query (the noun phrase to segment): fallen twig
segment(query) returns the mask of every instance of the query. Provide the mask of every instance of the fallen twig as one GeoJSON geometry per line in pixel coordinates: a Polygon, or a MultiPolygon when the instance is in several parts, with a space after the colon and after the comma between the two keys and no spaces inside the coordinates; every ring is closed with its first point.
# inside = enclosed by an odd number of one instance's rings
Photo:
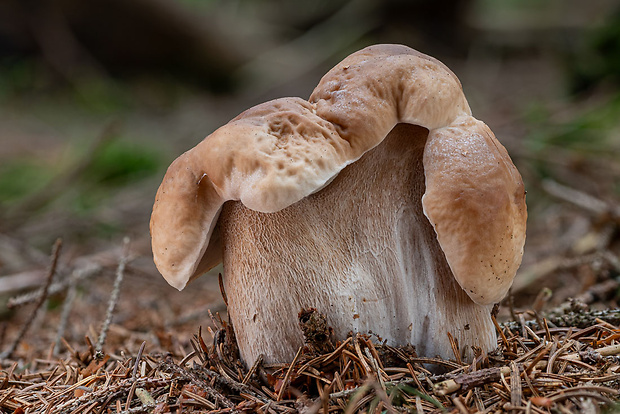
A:
{"type": "Polygon", "coordinates": [[[56,336],[54,348],[54,354],[58,356],[59,348],[60,350],[61,339],[64,335],[68,322],[68,321],[74,301],[77,295],[77,286],[78,282],[76,277],[72,276],[68,292],[63,303],[60,320],[56,336]]]}
{"type": "Polygon", "coordinates": [[[57,239],[52,250],[52,259],[48,271],[45,284],[43,288],[42,293],[30,316],[9,348],[5,352],[0,355],[0,359],[10,358],[22,340],[35,318],[39,310],[47,298],[49,288],[53,279],[54,274],[55,274],[59,256],[62,245],[62,239],[57,239]]]}
{"type": "Polygon", "coordinates": [[[567,186],[550,179],[546,179],[542,181],[542,188],[551,195],[564,201],[568,202],[596,215],[601,216],[609,215],[615,220],[620,219],[620,209],[616,207],[612,206],[608,203],[586,193],[567,186]]]}
{"type": "MultiPolygon", "coordinates": [[[[3,277],[3,281],[6,278],[13,278],[18,279],[22,277],[26,277],[30,283],[17,286],[6,286],[5,289],[0,289],[0,293],[9,293],[26,287],[30,287],[34,285],[40,285],[41,280],[41,271],[31,271],[3,277]]],[[[35,302],[44,294],[42,288],[10,299],[6,305],[11,309],[26,305],[30,303],[35,302]]],[[[88,261],[84,261],[84,265],[72,271],[77,281],[79,281],[99,274],[103,268],[100,264],[88,261]]],[[[61,280],[52,284],[48,290],[48,295],[53,295],[63,291],[72,283],[70,278],[65,277],[61,280]]]]}
{"type": "Polygon", "coordinates": [[[124,237],[123,244],[122,254],[117,268],[116,277],[106,313],[106,317],[103,323],[95,351],[95,356],[97,359],[101,359],[103,355],[102,349],[105,343],[108,331],[118,299],[120,292],[120,288],[123,280],[125,267],[128,260],[129,242],[129,237],[124,237]]]}

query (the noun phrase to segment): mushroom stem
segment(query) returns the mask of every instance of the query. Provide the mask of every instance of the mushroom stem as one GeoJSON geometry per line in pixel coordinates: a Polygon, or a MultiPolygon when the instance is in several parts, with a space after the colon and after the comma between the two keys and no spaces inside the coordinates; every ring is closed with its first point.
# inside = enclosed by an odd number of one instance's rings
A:
{"type": "Polygon", "coordinates": [[[249,364],[266,351],[265,362],[292,360],[303,341],[296,316],[301,309],[312,307],[326,315],[337,339],[345,339],[349,332],[373,333],[393,344],[413,343],[421,355],[454,356],[446,333],[458,339],[463,355],[473,344],[489,351],[495,346],[495,334],[488,306],[475,304],[457,283],[445,259],[432,226],[422,211],[421,198],[425,191],[423,156],[428,130],[414,125],[398,124],[381,144],[344,169],[326,188],[278,212],[260,213],[249,209],[239,202],[230,201],[225,204],[220,217],[225,275],[225,286],[229,301],[229,312],[235,327],[242,359],[249,364]]]}

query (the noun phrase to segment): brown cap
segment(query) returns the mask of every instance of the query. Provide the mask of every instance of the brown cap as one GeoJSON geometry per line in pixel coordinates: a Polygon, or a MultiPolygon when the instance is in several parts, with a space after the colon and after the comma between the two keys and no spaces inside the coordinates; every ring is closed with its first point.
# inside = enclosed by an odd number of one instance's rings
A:
{"type": "Polygon", "coordinates": [[[179,289],[221,260],[221,248],[215,226],[222,204],[228,200],[239,200],[248,208],[262,212],[278,211],[323,188],[346,166],[380,143],[397,123],[410,123],[426,127],[430,132],[424,159],[427,178],[427,193],[424,203],[427,215],[435,227],[449,263],[458,280],[474,300],[484,302],[493,295],[471,281],[477,277],[473,271],[495,263],[488,262],[496,250],[511,245],[518,258],[510,256],[511,266],[502,269],[511,274],[501,281],[499,290],[504,294],[518,266],[524,236],[516,234],[524,229],[525,213],[520,178],[505,151],[485,126],[473,118],[457,77],[439,61],[404,46],[396,45],[376,45],[350,55],[324,76],[308,101],[298,98],[277,99],[251,108],[217,130],[171,165],[158,192],[151,220],[151,231],[155,263],[169,283],[179,289]],[[482,192],[488,196],[494,189],[501,194],[511,194],[502,205],[505,211],[462,219],[460,236],[446,236],[442,229],[452,227],[459,220],[443,210],[455,208],[459,213],[468,214],[485,204],[474,198],[457,199],[461,184],[481,185],[479,180],[468,181],[476,174],[483,176],[479,162],[489,163],[496,158],[507,165],[492,176],[494,182],[482,185],[482,192]],[[469,157],[454,158],[455,165],[463,161],[465,176],[445,188],[439,167],[446,164],[450,146],[472,152],[469,157]],[[485,231],[495,231],[502,226],[508,226],[506,237],[514,236],[516,240],[498,247],[491,242],[469,242],[467,250],[455,248],[461,241],[485,231]],[[478,268],[468,259],[460,256],[474,252],[477,245],[483,262],[478,268]],[[481,137],[471,142],[478,147],[469,149],[455,137],[470,135],[481,137]],[[517,177],[521,192],[520,207],[507,204],[515,203],[517,177]],[[436,163],[432,158],[435,151],[446,156],[436,163]],[[521,216],[512,219],[509,210],[521,216]],[[468,228],[467,223],[475,225],[475,230],[468,228]]]}
{"type": "Polygon", "coordinates": [[[159,189],[153,209],[150,226],[155,264],[170,284],[180,290],[191,280],[221,262],[221,247],[217,240],[211,240],[222,204],[228,200],[239,200],[250,209],[262,212],[275,212],[287,207],[321,188],[351,161],[349,144],[335,132],[334,126],[316,115],[311,104],[299,98],[282,98],[259,105],[243,113],[213,133],[194,148],[181,156],[170,166],[159,189]]]}
{"type": "Polygon", "coordinates": [[[521,177],[504,148],[485,124],[470,117],[462,117],[448,127],[437,129],[430,132],[424,151],[423,163],[425,171],[426,191],[422,199],[424,212],[433,226],[448,263],[459,284],[476,303],[487,304],[498,302],[506,295],[521,261],[525,239],[526,219],[525,191],[521,177]]]}

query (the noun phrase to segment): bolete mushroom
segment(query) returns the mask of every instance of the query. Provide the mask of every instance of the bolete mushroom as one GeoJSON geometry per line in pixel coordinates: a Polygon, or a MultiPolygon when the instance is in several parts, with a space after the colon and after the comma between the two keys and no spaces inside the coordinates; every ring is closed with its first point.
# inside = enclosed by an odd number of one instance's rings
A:
{"type": "Polygon", "coordinates": [[[491,306],[505,297],[522,258],[526,220],[525,192],[522,179],[506,151],[486,125],[472,117],[458,78],[438,60],[401,45],[376,45],[350,55],[325,75],[307,101],[299,98],[281,98],[250,108],[223,126],[171,163],[157,194],[150,223],[155,264],[168,282],[179,289],[223,260],[229,314],[234,327],[242,359],[250,365],[262,352],[267,362],[290,361],[304,341],[296,316],[301,309],[313,307],[326,316],[338,340],[352,332],[373,333],[392,345],[414,344],[420,355],[451,357],[453,353],[446,333],[456,338],[464,355],[474,344],[487,350],[495,347],[496,336],[490,315],[491,306]]]}

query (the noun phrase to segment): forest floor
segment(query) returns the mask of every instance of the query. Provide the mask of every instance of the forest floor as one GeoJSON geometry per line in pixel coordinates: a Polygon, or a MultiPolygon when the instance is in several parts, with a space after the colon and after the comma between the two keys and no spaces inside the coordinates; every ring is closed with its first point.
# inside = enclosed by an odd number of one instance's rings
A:
{"type": "MultiPolygon", "coordinates": [[[[4,208],[0,245],[0,412],[96,413],[181,412],[355,412],[359,410],[437,412],[599,412],[619,409],[613,402],[620,399],[620,258],[620,204],[614,182],[620,175],[616,152],[584,152],[552,141],[560,134],[570,134],[611,98],[601,92],[581,101],[567,102],[561,99],[559,74],[544,58],[481,66],[455,61],[455,70],[463,82],[476,116],[488,123],[512,155],[526,180],[530,213],[526,254],[510,295],[498,312],[498,350],[491,354],[478,353],[474,363],[461,361],[457,354],[451,361],[419,357],[411,347],[393,348],[358,335],[320,350],[311,340],[291,365],[245,367],[236,359],[218,281],[218,269],[179,292],[168,286],[153,266],[147,223],[154,194],[167,162],[254,101],[229,102],[194,96],[166,111],[156,107],[146,111],[133,109],[120,122],[104,110],[73,121],[62,113],[73,110],[71,103],[42,102],[25,116],[21,112],[30,102],[2,103],[8,109],[1,114],[2,159],[27,159],[43,163],[33,170],[14,170],[39,185],[4,208]],[[106,165],[106,151],[128,157],[130,163],[156,160],[156,166],[145,177],[99,188],[98,174],[113,174],[106,165]],[[135,155],[135,143],[158,151],[135,155]],[[545,144],[536,146],[529,137],[540,133],[545,144]],[[118,135],[136,138],[129,147],[124,145],[118,135]],[[443,367],[444,374],[429,372],[429,367],[443,367]]],[[[272,94],[302,93],[281,87],[272,94]]]]}

